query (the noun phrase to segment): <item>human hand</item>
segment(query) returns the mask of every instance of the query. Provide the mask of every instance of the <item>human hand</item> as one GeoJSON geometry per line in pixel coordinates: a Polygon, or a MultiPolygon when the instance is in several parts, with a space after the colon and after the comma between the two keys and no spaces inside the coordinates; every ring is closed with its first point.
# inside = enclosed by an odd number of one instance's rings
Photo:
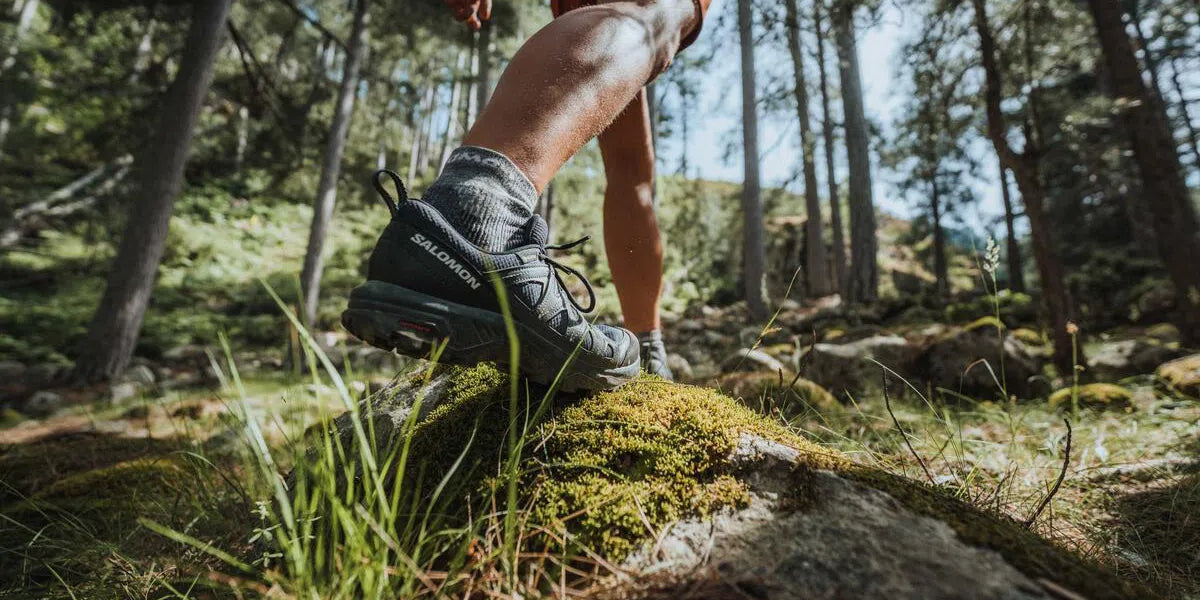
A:
{"type": "Polygon", "coordinates": [[[455,19],[463,22],[469,27],[474,30],[479,30],[483,21],[490,19],[492,4],[492,0],[444,0],[445,3],[451,10],[455,19]]]}

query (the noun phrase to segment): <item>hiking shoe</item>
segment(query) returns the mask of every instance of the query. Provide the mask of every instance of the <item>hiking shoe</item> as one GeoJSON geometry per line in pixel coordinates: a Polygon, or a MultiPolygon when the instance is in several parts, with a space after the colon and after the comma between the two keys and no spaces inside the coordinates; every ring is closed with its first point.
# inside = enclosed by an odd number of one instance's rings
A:
{"type": "Polygon", "coordinates": [[[568,249],[588,239],[562,246],[547,245],[548,229],[544,220],[535,214],[525,225],[523,243],[507,252],[486,252],[460,235],[438,210],[419,200],[407,198],[398,175],[384,170],[375,175],[375,186],[392,212],[392,220],[380,237],[368,263],[368,281],[351,292],[348,309],[342,315],[342,324],[354,335],[372,345],[416,357],[428,357],[432,349],[446,343],[438,361],[470,365],[483,361],[510,364],[510,348],[500,295],[507,301],[519,341],[519,370],[534,382],[548,385],[561,375],[558,386],[565,391],[612,389],[635,377],[641,368],[637,337],[624,329],[589,323],[583,316],[594,308],[595,296],[588,281],[577,271],[550,259],[547,251],[568,249]],[[589,301],[584,307],[563,287],[563,273],[577,277],[587,290],[589,301]],[[397,204],[384,188],[380,177],[391,177],[401,194],[397,204]]]}
{"type": "Polygon", "coordinates": [[[662,337],[661,331],[655,330],[640,337],[640,353],[642,368],[646,373],[658,376],[667,381],[674,381],[674,376],[667,363],[667,352],[662,337]]]}

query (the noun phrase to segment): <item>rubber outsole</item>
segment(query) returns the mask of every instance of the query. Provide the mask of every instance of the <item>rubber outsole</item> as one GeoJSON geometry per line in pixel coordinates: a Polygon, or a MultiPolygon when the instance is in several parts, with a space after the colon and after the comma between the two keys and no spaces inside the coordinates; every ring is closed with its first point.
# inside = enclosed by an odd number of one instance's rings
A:
{"type": "MultiPolygon", "coordinates": [[[[445,344],[438,362],[463,365],[491,362],[508,365],[511,357],[504,315],[491,311],[450,302],[386,282],[369,281],[351,291],[348,309],[342,313],[342,325],[358,338],[374,346],[417,358],[429,358],[434,348],[445,344]]],[[[573,346],[566,348],[516,321],[520,345],[519,370],[532,381],[547,386],[559,379],[558,388],[565,392],[611,390],[635,378],[640,370],[640,363],[617,368],[604,368],[593,364],[573,346]]]]}

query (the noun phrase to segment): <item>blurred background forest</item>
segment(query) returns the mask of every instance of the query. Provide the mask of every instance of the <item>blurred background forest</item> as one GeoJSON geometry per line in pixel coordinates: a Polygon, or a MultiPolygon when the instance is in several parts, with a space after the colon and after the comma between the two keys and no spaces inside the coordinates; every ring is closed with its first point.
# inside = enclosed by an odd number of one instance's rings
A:
{"type": "MultiPolygon", "coordinates": [[[[673,366],[684,381],[715,385],[780,413],[769,382],[793,372],[816,385],[840,408],[826,415],[811,406],[788,418],[813,426],[822,441],[909,464],[888,419],[858,406],[880,408],[879,377],[862,359],[880,360],[939,405],[970,406],[983,439],[1009,427],[1017,400],[1033,400],[1030,437],[996,456],[967,450],[935,471],[962,485],[964,463],[1007,492],[980,500],[1003,512],[1025,511],[1042,491],[1044,475],[1014,478],[1012,472],[1058,467],[1062,407],[1120,407],[1077,427],[1077,447],[1091,448],[1077,470],[1151,458],[1186,462],[1179,440],[1196,440],[1200,365],[1200,3],[1195,0],[716,0],[700,40],[649,86],[658,159],[655,199],[665,245],[665,329],[673,366]]],[[[9,443],[45,439],[44,422],[101,409],[115,419],[146,418],[145,434],[156,432],[138,402],[205,407],[206,390],[228,382],[213,362],[224,345],[246,372],[263,380],[262,399],[302,379],[300,337],[271,292],[295,311],[338,366],[384,380],[409,362],[350,340],[337,322],[349,290],[363,280],[366,256],[389,217],[368,183],[376,168],[396,170],[418,197],[471,125],[513,52],[551,18],[544,0],[496,0],[493,18],[477,33],[455,22],[438,0],[4,0],[0,2],[0,403],[9,443]]],[[[1169,589],[1200,591],[1200,535],[1181,543],[1178,522],[1148,508],[1164,527],[1112,539],[1115,491],[1084,482],[1072,491],[1081,504],[1057,532],[1071,545],[1169,589]]],[[[600,234],[604,183],[599,151],[589,144],[559,173],[538,204],[557,241],[600,234]]],[[[596,285],[602,320],[619,322],[619,308],[601,245],[593,242],[565,259],[596,285]]],[[[1167,467],[1151,480],[1179,491],[1170,505],[1193,514],[1188,531],[1200,534],[1200,480],[1167,467]]],[[[900,414],[918,432],[930,419],[915,402],[900,414]]],[[[951,427],[945,412],[933,411],[936,428],[951,427]]],[[[9,489],[38,487],[16,476],[9,489]]],[[[1117,521],[1136,522],[1137,503],[1117,521]]]]}

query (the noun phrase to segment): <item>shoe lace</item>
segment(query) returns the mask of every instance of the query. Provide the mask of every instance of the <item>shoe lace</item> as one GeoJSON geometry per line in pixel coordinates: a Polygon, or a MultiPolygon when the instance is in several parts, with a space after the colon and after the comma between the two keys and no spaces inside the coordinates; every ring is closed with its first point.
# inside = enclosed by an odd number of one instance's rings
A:
{"type": "MultiPolygon", "coordinates": [[[[545,245],[538,256],[550,266],[550,271],[563,289],[566,290],[566,285],[563,279],[563,274],[573,276],[582,283],[587,292],[589,300],[586,307],[582,306],[569,291],[566,296],[570,303],[583,313],[589,313],[594,310],[596,303],[594,290],[588,279],[579,271],[552,258],[546,251],[562,251],[569,250],[589,241],[591,236],[587,236],[569,243],[551,245],[545,245]]],[[[538,300],[538,305],[543,301],[551,286],[544,286],[538,300]]]]}

